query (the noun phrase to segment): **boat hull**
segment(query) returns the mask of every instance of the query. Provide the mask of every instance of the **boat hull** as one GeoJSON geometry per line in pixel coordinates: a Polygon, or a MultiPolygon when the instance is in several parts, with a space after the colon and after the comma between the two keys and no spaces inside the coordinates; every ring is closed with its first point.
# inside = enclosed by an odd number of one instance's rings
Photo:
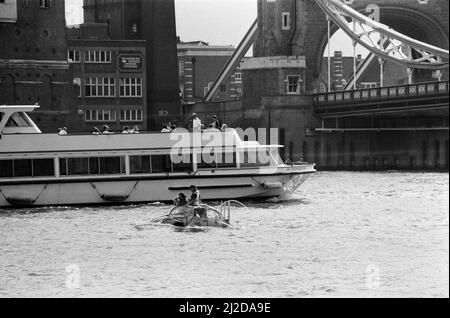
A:
{"type": "Polygon", "coordinates": [[[188,194],[190,185],[194,184],[199,187],[203,200],[251,199],[277,197],[292,191],[302,184],[313,171],[271,174],[263,175],[259,174],[249,175],[186,176],[159,178],[130,177],[113,179],[103,179],[81,180],[74,179],[24,182],[0,182],[0,207],[46,206],[63,205],[86,205],[95,204],[99,205],[144,203],[151,202],[170,202],[181,192],[188,194]]]}

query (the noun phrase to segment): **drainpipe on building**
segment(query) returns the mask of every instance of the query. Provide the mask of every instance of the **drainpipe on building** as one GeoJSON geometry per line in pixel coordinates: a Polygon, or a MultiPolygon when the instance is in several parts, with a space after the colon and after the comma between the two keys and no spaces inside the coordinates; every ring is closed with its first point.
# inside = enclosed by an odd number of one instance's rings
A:
{"type": "Polygon", "coordinates": [[[292,56],[293,54],[293,44],[294,38],[297,32],[297,0],[294,0],[294,27],[289,43],[289,56],[292,56]]]}

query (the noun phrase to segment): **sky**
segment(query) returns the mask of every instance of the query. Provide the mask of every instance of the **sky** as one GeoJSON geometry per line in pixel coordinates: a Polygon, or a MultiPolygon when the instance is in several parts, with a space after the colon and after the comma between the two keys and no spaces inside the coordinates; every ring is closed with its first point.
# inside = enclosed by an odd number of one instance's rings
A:
{"type": "MultiPolygon", "coordinates": [[[[257,0],[175,0],[177,32],[182,41],[188,41],[201,40],[209,43],[213,45],[230,45],[237,46],[248,30],[257,16],[257,0]]],[[[82,6],[83,0],[66,0],[66,18],[67,24],[79,24],[83,22],[83,13],[82,6]]],[[[333,36],[332,41],[331,50],[342,50],[345,56],[352,56],[353,52],[351,41],[341,30],[333,36]]],[[[366,51],[360,48],[357,52],[366,55],[366,51]]]]}

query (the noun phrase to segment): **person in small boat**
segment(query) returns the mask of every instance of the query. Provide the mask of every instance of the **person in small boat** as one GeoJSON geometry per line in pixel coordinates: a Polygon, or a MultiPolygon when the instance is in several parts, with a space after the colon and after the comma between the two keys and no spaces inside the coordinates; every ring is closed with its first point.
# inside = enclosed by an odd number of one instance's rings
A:
{"type": "Polygon", "coordinates": [[[100,135],[101,133],[101,131],[96,127],[95,126],[92,130],[92,135],[100,135]]]}
{"type": "Polygon", "coordinates": [[[183,193],[179,193],[177,197],[174,200],[174,205],[178,207],[182,206],[186,206],[188,202],[187,199],[186,195],[183,193]]]}
{"type": "Polygon", "coordinates": [[[190,198],[188,202],[188,205],[195,206],[199,206],[201,202],[200,193],[200,192],[197,187],[198,186],[192,185],[190,187],[191,194],[190,198]]]}
{"type": "Polygon", "coordinates": [[[130,134],[131,132],[130,128],[127,126],[125,126],[122,132],[122,134],[130,134]]]}
{"type": "Polygon", "coordinates": [[[207,218],[207,211],[205,208],[201,207],[201,202],[200,191],[199,191],[197,186],[193,185],[191,185],[190,187],[191,193],[192,191],[191,196],[187,204],[187,205],[195,207],[194,210],[194,215],[199,217],[200,218],[207,218]]]}

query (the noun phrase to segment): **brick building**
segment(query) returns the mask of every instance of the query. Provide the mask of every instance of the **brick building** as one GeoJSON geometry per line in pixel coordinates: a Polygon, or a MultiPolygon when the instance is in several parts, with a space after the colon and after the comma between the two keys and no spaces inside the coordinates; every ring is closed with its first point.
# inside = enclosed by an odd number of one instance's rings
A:
{"type": "MultiPolygon", "coordinates": [[[[155,129],[168,120],[177,119],[181,114],[178,82],[177,43],[175,21],[175,9],[173,0],[84,0],[84,22],[92,36],[96,28],[99,33],[98,40],[103,33],[102,28],[106,29],[107,40],[143,40],[146,54],[144,64],[146,75],[146,85],[141,86],[146,90],[146,110],[145,115],[146,129],[155,129]]],[[[82,33],[87,29],[81,28],[82,33]]]]}
{"type": "Polygon", "coordinates": [[[147,92],[145,88],[147,80],[146,71],[146,42],[141,40],[116,40],[108,39],[107,25],[97,24],[84,24],[79,27],[68,29],[68,58],[73,75],[73,80],[79,113],[83,115],[85,124],[82,130],[89,130],[94,126],[101,126],[106,123],[114,131],[119,131],[125,126],[147,128],[147,92]]]}
{"type": "MultiPolygon", "coordinates": [[[[208,43],[200,41],[188,42],[184,42],[178,41],[178,48],[179,78],[179,85],[183,103],[192,103],[200,101],[205,97],[222,69],[236,49],[232,46],[225,46],[209,45],[208,43]]],[[[216,98],[218,100],[224,100],[237,99],[242,96],[242,82],[241,63],[227,81],[221,86],[220,91],[216,98]]]]}
{"type": "Polygon", "coordinates": [[[44,132],[52,132],[61,126],[78,127],[81,121],[76,109],[72,83],[72,78],[67,60],[67,45],[65,28],[65,9],[63,1],[34,0],[2,0],[0,4],[0,104],[32,104],[39,103],[40,109],[31,115],[44,132]]]}

